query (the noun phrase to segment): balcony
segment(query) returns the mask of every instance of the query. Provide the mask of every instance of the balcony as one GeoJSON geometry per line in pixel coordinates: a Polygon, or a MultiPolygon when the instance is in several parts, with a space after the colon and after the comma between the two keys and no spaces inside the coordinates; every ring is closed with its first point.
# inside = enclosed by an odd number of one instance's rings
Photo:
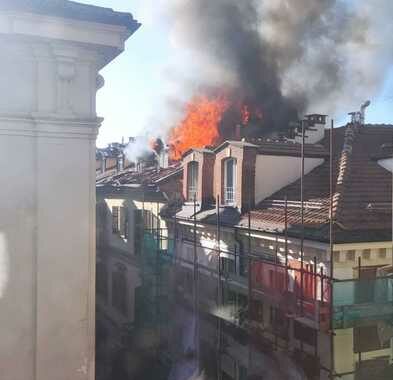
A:
{"type": "Polygon", "coordinates": [[[381,278],[362,280],[356,280],[335,281],[333,288],[333,299],[334,313],[333,318],[334,328],[339,329],[356,327],[367,322],[373,322],[386,321],[393,324],[393,277],[385,277],[381,278]]]}

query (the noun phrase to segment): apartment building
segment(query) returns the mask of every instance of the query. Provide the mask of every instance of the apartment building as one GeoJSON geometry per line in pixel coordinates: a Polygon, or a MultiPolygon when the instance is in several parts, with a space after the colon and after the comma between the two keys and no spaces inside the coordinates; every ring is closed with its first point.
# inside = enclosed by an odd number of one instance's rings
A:
{"type": "Polygon", "coordinates": [[[171,222],[177,260],[183,262],[177,288],[184,299],[190,298],[199,319],[199,331],[210,331],[199,335],[199,364],[210,367],[210,378],[239,379],[268,372],[267,378],[293,378],[283,368],[306,378],[368,379],[373,374],[374,378],[387,379],[393,357],[392,332],[392,220],[391,207],[392,185],[391,172],[387,169],[392,159],[393,126],[352,123],[332,131],[332,157],[330,161],[330,135],[325,130],[325,116],[309,115],[308,120],[311,127],[307,133],[313,143],[304,144],[304,176],[301,180],[301,143],[286,141],[270,141],[259,139],[243,141],[228,141],[214,149],[193,149],[183,155],[183,195],[186,201],[171,222]],[[182,267],[198,271],[191,278],[182,267]],[[272,363],[267,372],[265,362],[272,363]],[[205,359],[200,355],[210,352],[205,359]],[[330,176],[333,187],[330,193],[330,176]],[[211,366],[213,356],[215,365],[211,366]]]}
{"type": "MultiPolygon", "coordinates": [[[[122,287],[133,294],[126,297],[129,303],[117,325],[132,323],[128,335],[134,343],[141,333],[150,344],[156,359],[166,366],[161,375],[167,379],[188,379],[201,374],[206,379],[234,380],[253,379],[336,379],[354,380],[391,378],[393,354],[393,327],[391,174],[393,126],[352,123],[328,132],[325,115],[309,115],[304,148],[295,135],[292,140],[252,139],[225,142],[216,148],[192,149],[184,154],[180,164],[151,176],[150,169],[142,168],[140,173],[126,171],[98,181],[98,197],[103,211],[98,211],[99,220],[106,220],[106,227],[99,223],[100,248],[97,270],[98,292],[116,298],[120,288],[113,280],[118,272],[137,280],[129,287],[124,279],[122,287]],[[166,182],[177,189],[164,191],[166,182]],[[131,218],[130,209],[140,216],[131,218]],[[118,271],[120,261],[125,266],[118,271]]],[[[112,311],[113,301],[99,296],[98,308],[107,316],[119,314],[112,311]]]]}
{"type": "MultiPolygon", "coordinates": [[[[148,287],[151,294],[155,285],[151,283],[152,274],[148,275],[141,255],[144,243],[143,232],[162,231],[160,240],[164,240],[166,223],[160,217],[160,211],[170,203],[178,203],[181,196],[181,167],[177,165],[161,168],[155,160],[141,162],[137,165],[123,170],[116,169],[119,164],[115,161],[112,168],[106,167],[106,171],[97,175],[97,263],[96,267],[97,279],[97,334],[98,338],[97,349],[99,357],[97,371],[98,378],[132,378],[142,373],[147,374],[153,371],[154,375],[162,369],[153,368],[151,364],[157,342],[155,324],[155,311],[153,301],[148,302],[145,291],[148,287]],[[138,361],[148,363],[148,366],[132,365],[138,361]]],[[[116,153],[116,158],[121,156],[116,153]]]]}

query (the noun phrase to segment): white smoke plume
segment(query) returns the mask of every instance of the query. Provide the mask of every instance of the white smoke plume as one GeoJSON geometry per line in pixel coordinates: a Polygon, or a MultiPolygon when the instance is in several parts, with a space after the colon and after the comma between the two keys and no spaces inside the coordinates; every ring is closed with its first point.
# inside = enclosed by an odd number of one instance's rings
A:
{"type": "Polygon", "coordinates": [[[127,159],[131,162],[136,162],[140,159],[147,155],[151,154],[155,151],[150,147],[150,141],[149,137],[145,136],[139,136],[134,138],[133,139],[133,140],[129,142],[124,151],[125,154],[127,159]]]}

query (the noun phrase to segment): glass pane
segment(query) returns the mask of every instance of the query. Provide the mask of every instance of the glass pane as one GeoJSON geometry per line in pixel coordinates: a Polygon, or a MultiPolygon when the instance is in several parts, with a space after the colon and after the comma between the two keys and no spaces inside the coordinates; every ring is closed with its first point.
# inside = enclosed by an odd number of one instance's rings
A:
{"type": "Polygon", "coordinates": [[[230,160],[228,161],[227,162],[226,182],[226,186],[229,187],[233,187],[234,183],[234,162],[233,160],[230,160]]]}

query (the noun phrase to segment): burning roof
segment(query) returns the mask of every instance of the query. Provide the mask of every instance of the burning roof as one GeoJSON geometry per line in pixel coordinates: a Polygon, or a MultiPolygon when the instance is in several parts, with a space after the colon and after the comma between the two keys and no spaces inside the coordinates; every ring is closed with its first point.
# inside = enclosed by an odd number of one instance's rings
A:
{"type": "MultiPolygon", "coordinates": [[[[391,157],[391,141],[393,141],[393,125],[349,125],[333,129],[333,173],[334,185],[333,194],[334,238],[335,242],[376,241],[391,240],[392,226],[392,174],[378,163],[380,157],[391,157]]],[[[284,233],[285,225],[285,201],[287,197],[287,219],[289,236],[299,237],[301,233],[301,223],[300,180],[296,180],[259,203],[248,213],[241,214],[238,210],[231,207],[220,207],[220,219],[222,224],[235,227],[247,228],[249,214],[252,229],[270,232],[284,233]]],[[[322,241],[329,241],[330,189],[330,162],[326,158],[323,163],[304,176],[304,222],[306,238],[322,241]]],[[[260,154],[275,155],[300,156],[300,144],[256,139],[259,144],[255,144],[260,154]]],[[[309,157],[328,158],[330,141],[328,130],[321,144],[306,144],[305,155],[309,157]]],[[[216,224],[216,209],[213,205],[212,208],[198,209],[197,220],[204,223],[216,224]]],[[[187,214],[186,207],[176,215],[180,218],[193,218],[193,213],[187,214]]],[[[232,142],[236,144],[251,144],[248,142],[232,142]]],[[[227,142],[215,150],[226,146],[227,142]]]]}

